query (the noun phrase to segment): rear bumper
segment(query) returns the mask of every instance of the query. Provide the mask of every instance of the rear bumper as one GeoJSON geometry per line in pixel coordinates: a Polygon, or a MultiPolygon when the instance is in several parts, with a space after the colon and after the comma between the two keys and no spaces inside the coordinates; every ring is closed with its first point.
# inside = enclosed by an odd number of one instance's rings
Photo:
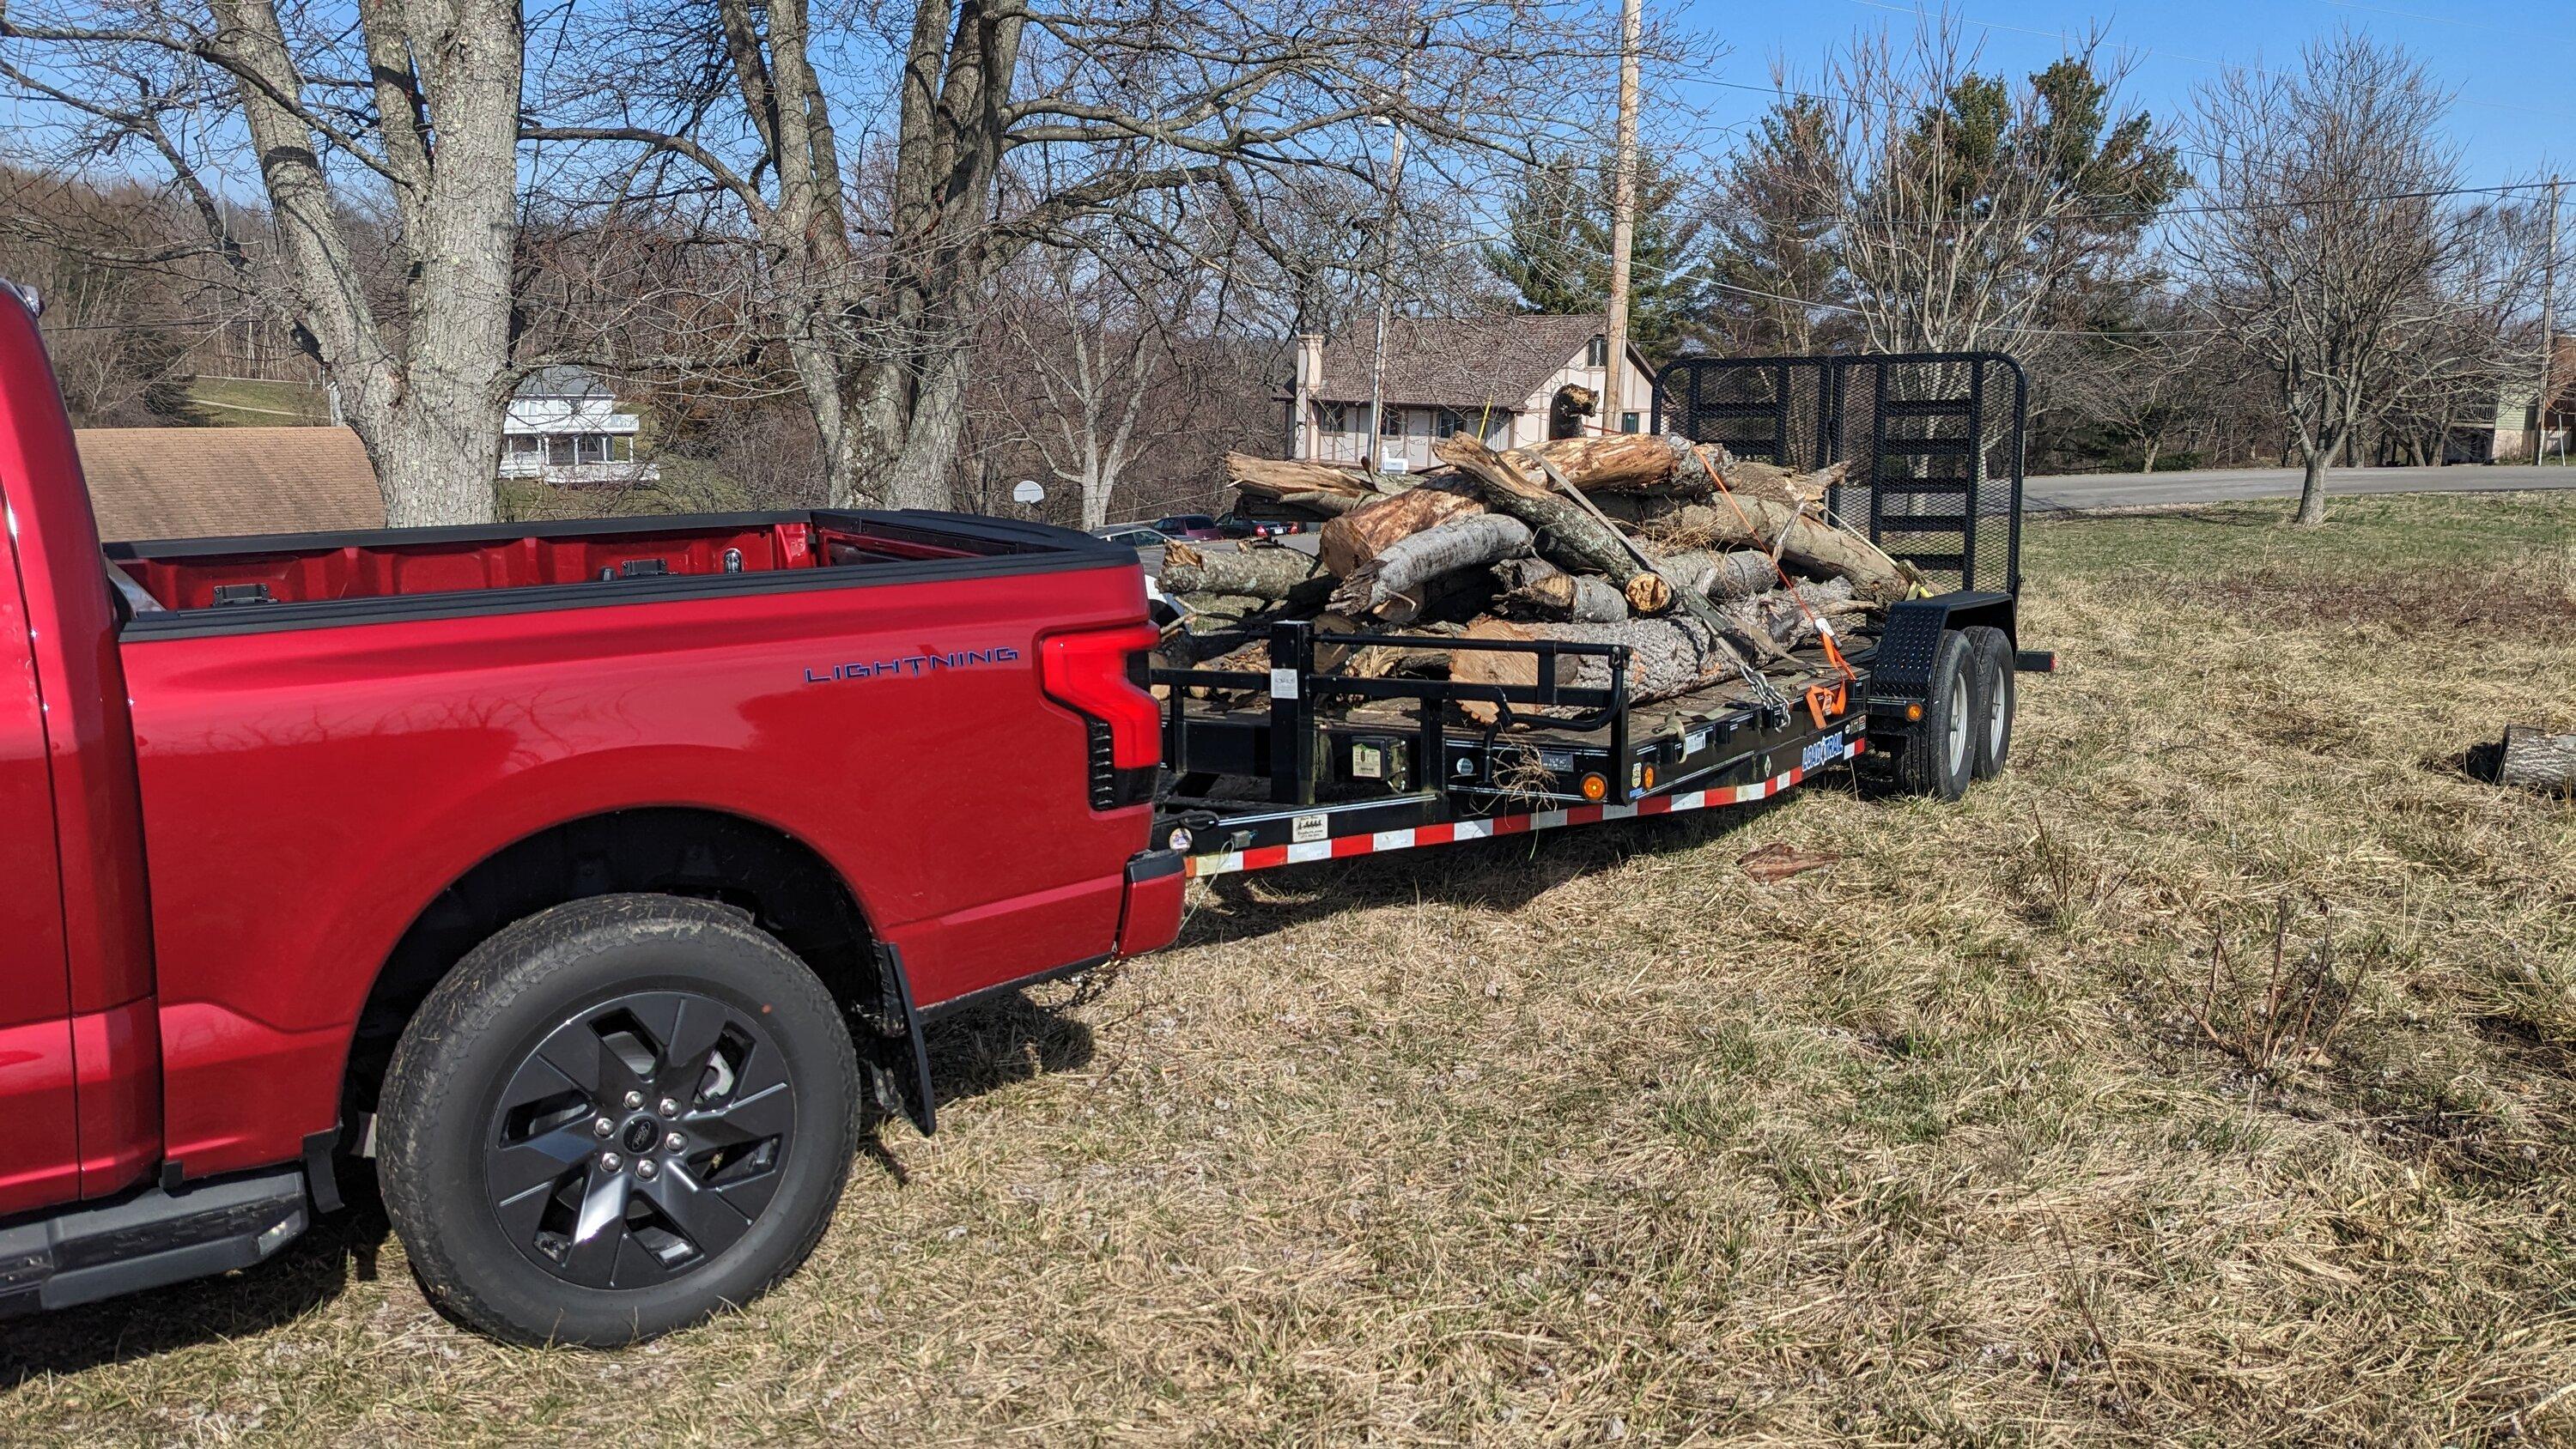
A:
{"type": "Polygon", "coordinates": [[[1179,934],[1186,880],[1181,853],[1171,850],[1157,850],[1137,854],[1127,865],[1116,953],[1122,957],[1143,954],[1169,945],[1179,934]]]}

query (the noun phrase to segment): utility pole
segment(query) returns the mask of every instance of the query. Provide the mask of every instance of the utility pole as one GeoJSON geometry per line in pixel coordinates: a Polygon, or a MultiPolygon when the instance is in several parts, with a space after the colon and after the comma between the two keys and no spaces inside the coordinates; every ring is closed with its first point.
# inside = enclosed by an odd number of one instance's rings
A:
{"type": "Polygon", "coordinates": [[[1620,386],[1629,330],[1631,273],[1638,185],[1637,146],[1642,0],[1623,0],[1622,11],[1612,209],[1611,263],[1602,408],[1604,428],[1616,429],[1625,399],[1620,386]]]}
{"type": "Polygon", "coordinates": [[[2546,448],[2548,416],[2554,381],[2555,306],[2554,301],[2555,272],[2560,233],[2561,179],[2553,174],[2549,186],[2549,212],[2544,261],[2540,316],[2540,358],[2539,387],[2533,406],[2533,463],[2541,463],[2546,448]]]}
{"type": "Polygon", "coordinates": [[[1409,97],[1409,81],[1415,51],[1427,44],[1427,29],[1419,33],[1419,43],[1407,51],[1400,65],[1394,114],[1387,118],[1391,134],[1386,182],[1379,221],[1378,289],[1365,446],[1368,470],[1372,473],[1383,472],[1382,423],[1385,349],[1391,309],[1391,262],[1404,165],[1403,111],[1409,97]]]}

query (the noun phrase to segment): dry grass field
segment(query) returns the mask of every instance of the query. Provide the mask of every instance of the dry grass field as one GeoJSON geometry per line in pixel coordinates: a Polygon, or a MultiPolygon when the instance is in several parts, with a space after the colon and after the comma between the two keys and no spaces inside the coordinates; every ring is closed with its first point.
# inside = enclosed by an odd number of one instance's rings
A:
{"type": "Polygon", "coordinates": [[[460,1333],[425,1306],[377,1214],[323,1227],[266,1270],[0,1329],[0,1438],[17,1443],[1913,1443],[2461,1444],[2576,1441],[2576,803],[2499,793],[2458,761],[2512,719],[2576,726],[2576,495],[2354,499],[2321,531],[2284,530],[2275,505],[2034,525],[2028,637],[2062,650],[2063,673],[2025,680],[2015,770],[1955,807],[1864,797],[1830,780],[1753,813],[1614,826],[1228,879],[1198,894],[1181,946],[1078,991],[1055,986],[940,1029],[941,1136],[887,1126],[815,1261],[751,1310],[628,1354],[515,1351],[460,1333]],[[1756,885],[1736,860],[1774,841],[1844,856],[1782,885],[1756,885]]]}

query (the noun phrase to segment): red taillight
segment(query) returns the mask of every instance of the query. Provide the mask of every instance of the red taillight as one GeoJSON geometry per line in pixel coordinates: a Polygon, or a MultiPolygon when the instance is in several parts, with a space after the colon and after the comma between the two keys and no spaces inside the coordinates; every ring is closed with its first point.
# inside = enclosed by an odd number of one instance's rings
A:
{"type": "Polygon", "coordinates": [[[1062,634],[1045,638],[1041,644],[1041,684],[1048,697],[1109,728],[1111,764],[1117,769],[1150,769],[1160,762],[1161,709],[1151,694],[1129,677],[1129,657],[1154,648],[1161,632],[1149,623],[1102,631],[1062,634]]]}

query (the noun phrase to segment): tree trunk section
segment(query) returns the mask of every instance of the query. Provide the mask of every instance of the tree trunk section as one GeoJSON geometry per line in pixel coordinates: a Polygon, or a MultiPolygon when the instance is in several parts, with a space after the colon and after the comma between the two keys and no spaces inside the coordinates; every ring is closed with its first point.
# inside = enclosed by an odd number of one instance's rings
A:
{"type": "Polygon", "coordinates": [[[1911,592],[1913,581],[1883,551],[1861,538],[1804,515],[1789,504],[1737,494],[1709,505],[1691,505],[1670,516],[1668,532],[1702,538],[1765,554],[1779,541],[1782,559],[1794,572],[1849,579],[1861,594],[1883,603],[1902,599],[1911,592]]]}
{"type": "Polygon", "coordinates": [[[1279,547],[1240,549],[1232,551],[1202,551],[1176,540],[1166,546],[1159,586],[1168,593],[1190,594],[1207,593],[1243,595],[1283,601],[1309,580],[1323,579],[1329,588],[1329,576],[1320,575],[1316,561],[1298,550],[1279,547]]]}
{"type": "Polygon", "coordinates": [[[1503,455],[1525,474],[1542,475],[1538,459],[1545,458],[1572,485],[1587,492],[1596,491],[1703,496],[1711,490],[1705,471],[1692,465],[1692,451],[1686,441],[1674,437],[1641,433],[1597,435],[1550,440],[1511,450],[1503,455]]]}
{"type": "Polygon", "coordinates": [[[1483,514],[1485,506],[1474,497],[1435,488],[1419,488],[1362,503],[1324,525],[1319,538],[1319,555],[1323,568],[1337,576],[1348,577],[1398,542],[1469,514],[1483,514]]]}
{"type": "Polygon", "coordinates": [[[1712,600],[1741,599],[1777,588],[1780,576],[1767,554],[1756,550],[1723,551],[1689,550],[1664,556],[1659,562],[1667,577],[1677,586],[1693,589],[1712,600]]]}
{"type": "Polygon", "coordinates": [[[1475,480],[1487,505],[1530,526],[1538,554],[1570,572],[1601,575],[1620,588],[1639,612],[1653,612],[1670,604],[1670,591],[1656,574],[1641,563],[1618,533],[1543,482],[1534,482],[1503,456],[1464,434],[1434,444],[1434,453],[1475,480]],[[1641,577],[1652,582],[1636,586],[1641,577]]]}
{"type": "Polygon", "coordinates": [[[1631,615],[1626,598],[1617,588],[1594,576],[1568,574],[1539,559],[1510,560],[1495,571],[1507,590],[1495,601],[1496,612],[1510,618],[1586,622],[1617,622],[1631,615]]]}
{"type": "Polygon", "coordinates": [[[2508,727],[2496,776],[2498,785],[2565,794],[2576,794],[2576,734],[2549,734],[2528,726],[2508,727]]]}
{"type": "Polygon", "coordinates": [[[1374,611],[1392,596],[1411,593],[1435,578],[1487,565],[1528,551],[1533,538],[1526,524],[1508,516],[1479,510],[1393,540],[1371,559],[1352,570],[1331,599],[1332,610],[1354,616],[1374,611]]]}

